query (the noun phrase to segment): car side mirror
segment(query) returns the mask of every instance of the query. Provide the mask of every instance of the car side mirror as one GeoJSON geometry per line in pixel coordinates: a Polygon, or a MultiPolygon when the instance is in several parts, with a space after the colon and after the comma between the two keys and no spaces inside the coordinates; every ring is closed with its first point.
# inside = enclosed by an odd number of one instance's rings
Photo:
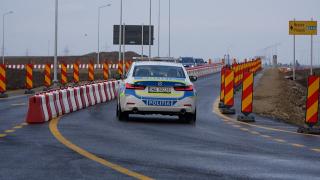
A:
{"type": "Polygon", "coordinates": [[[190,81],[193,82],[197,81],[197,76],[189,76],[190,81]]]}

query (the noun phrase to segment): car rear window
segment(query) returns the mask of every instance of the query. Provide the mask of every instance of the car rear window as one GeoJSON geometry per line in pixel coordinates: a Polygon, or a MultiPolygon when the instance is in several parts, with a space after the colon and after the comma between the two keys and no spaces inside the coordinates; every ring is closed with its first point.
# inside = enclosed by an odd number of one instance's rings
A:
{"type": "Polygon", "coordinates": [[[182,58],[181,61],[183,63],[194,63],[194,59],[192,58],[182,58]]]}
{"type": "Polygon", "coordinates": [[[133,77],[162,77],[179,78],[183,78],[187,77],[185,75],[182,67],[171,66],[159,65],[137,65],[139,66],[135,66],[133,73],[133,77]]]}

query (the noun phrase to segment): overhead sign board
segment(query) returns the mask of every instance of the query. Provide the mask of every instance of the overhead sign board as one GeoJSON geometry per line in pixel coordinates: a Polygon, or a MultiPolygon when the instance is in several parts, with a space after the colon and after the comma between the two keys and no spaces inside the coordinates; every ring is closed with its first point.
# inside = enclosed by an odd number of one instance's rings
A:
{"type": "Polygon", "coordinates": [[[289,35],[317,35],[317,21],[289,21],[289,35]]]}
{"type": "MultiPolygon", "coordinates": [[[[125,24],[125,29],[124,26],[122,26],[122,36],[123,34],[124,28],[125,30],[125,44],[128,45],[149,45],[149,27],[148,25],[144,25],[143,27],[140,25],[126,25],[125,24]],[[143,32],[142,34],[142,30],[143,28],[143,32]],[[143,42],[142,44],[142,40],[143,38],[143,42]]],[[[118,45],[119,43],[119,36],[120,26],[118,25],[114,25],[113,28],[113,43],[114,45],[118,45]]],[[[154,37],[154,26],[151,26],[151,39],[150,44],[153,45],[154,37]]]]}

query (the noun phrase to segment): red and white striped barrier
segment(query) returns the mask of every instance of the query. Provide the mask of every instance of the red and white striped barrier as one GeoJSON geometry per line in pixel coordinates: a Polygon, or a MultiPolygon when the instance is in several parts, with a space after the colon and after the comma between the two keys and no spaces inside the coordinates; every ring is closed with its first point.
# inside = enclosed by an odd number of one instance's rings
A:
{"type": "Polygon", "coordinates": [[[223,65],[224,64],[218,63],[214,64],[211,64],[207,65],[199,66],[188,68],[186,68],[187,71],[189,75],[194,76],[200,77],[215,73],[220,72],[223,65]]]}
{"type": "Polygon", "coordinates": [[[29,98],[29,104],[26,122],[31,123],[43,123],[59,116],[80,110],[93,105],[109,101],[113,99],[117,96],[117,90],[119,81],[109,81],[105,82],[90,84],[77,87],[70,87],[63,89],[47,92],[35,95],[29,98]]]}
{"type": "MultiPolygon", "coordinates": [[[[25,69],[25,64],[10,64],[6,65],[6,68],[9,69],[25,69]]],[[[34,64],[34,69],[42,70],[45,69],[45,64],[34,64]]],[[[79,64],[79,69],[88,69],[88,64],[79,64]]],[[[102,69],[103,67],[103,65],[101,64],[94,64],[94,69],[102,69]]],[[[110,62],[109,67],[109,69],[117,69],[117,64],[111,64],[110,62]]],[[[73,64],[67,64],[67,69],[73,69],[73,64]]],[[[53,64],[52,63],[50,67],[53,68],[53,64]]],[[[61,65],[59,65],[58,68],[61,68],[61,65]]]]}

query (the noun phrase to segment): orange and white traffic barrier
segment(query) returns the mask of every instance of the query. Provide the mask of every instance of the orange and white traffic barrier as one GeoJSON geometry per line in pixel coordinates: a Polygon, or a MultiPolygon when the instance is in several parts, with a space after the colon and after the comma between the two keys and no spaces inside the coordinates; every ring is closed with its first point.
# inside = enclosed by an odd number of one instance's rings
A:
{"type": "Polygon", "coordinates": [[[93,63],[89,63],[88,70],[88,80],[90,81],[94,81],[94,64],[93,63]]]}
{"type": "Polygon", "coordinates": [[[103,63],[103,76],[104,80],[108,80],[109,78],[109,66],[107,62],[103,63]]]}
{"type": "Polygon", "coordinates": [[[244,72],[244,77],[242,85],[242,90],[241,107],[241,111],[244,115],[245,116],[239,115],[237,119],[240,121],[247,122],[253,122],[255,121],[254,116],[249,116],[250,113],[251,115],[253,108],[253,89],[254,77],[252,72],[244,72]]]}
{"type": "Polygon", "coordinates": [[[44,70],[44,84],[46,88],[49,88],[50,87],[52,83],[51,78],[51,64],[46,64],[44,70]]]}
{"type": "Polygon", "coordinates": [[[28,64],[24,67],[26,67],[26,87],[27,91],[26,89],[25,94],[32,94],[35,92],[31,89],[33,89],[33,66],[32,64],[28,64]]]}
{"type": "Polygon", "coordinates": [[[232,69],[226,68],[225,71],[224,92],[224,105],[225,107],[220,109],[223,114],[235,114],[235,109],[232,109],[232,108],[234,104],[234,73],[232,69]]]}
{"type": "Polygon", "coordinates": [[[6,89],[6,66],[4,64],[0,64],[0,98],[4,98],[9,96],[6,93],[5,95],[6,89]]]}
{"type": "Polygon", "coordinates": [[[64,62],[62,65],[61,63],[61,83],[62,85],[66,85],[68,83],[67,76],[67,66],[64,62]]]}
{"type": "Polygon", "coordinates": [[[74,63],[73,66],[73,79],[74,83],[79,83],[80,80],[79,75],[79,63],[74,63]]]}

